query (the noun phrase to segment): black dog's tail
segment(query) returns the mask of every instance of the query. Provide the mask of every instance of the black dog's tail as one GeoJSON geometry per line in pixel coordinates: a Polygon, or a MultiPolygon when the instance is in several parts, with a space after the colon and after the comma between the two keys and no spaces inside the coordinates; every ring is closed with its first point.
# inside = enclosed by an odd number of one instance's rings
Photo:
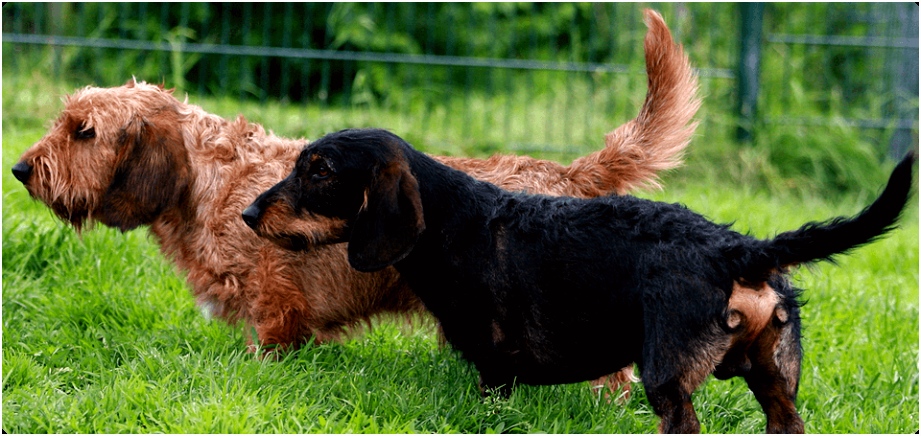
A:
{"type": "Polygon", "coordinates": [[[874,202],[854,217],[840,217],[821,223],[808,223],[797,230],[781,233],[771,240],[764,241],[759,250],[746,252],[748,259],[741,259],[744,266],[742,278],[753,283],[763,281],[773,272],[797,265],[822,260],[833,261],[834,255],[845,254],[856,248],[880,238],[896,227],[896,223],[909,199],[912,183],[912,169],[916,158],[914,152],[909,152],[894,169],[884,190],[874,202]]]}

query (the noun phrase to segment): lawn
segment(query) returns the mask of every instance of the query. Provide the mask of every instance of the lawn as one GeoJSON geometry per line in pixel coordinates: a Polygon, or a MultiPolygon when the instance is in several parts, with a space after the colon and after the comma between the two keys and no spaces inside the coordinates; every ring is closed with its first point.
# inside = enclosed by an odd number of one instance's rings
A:
{"type": "MultiPolygon", "coordinates": [[[[100,226],[79,236],[28,195],[8,171],[22,151],[42,136],[61,105],[59,95],[71,91],[65,85],[3,76],[3,113],[2,428],[10,433],[430,433],[548,432],[553,433],[634,433],[655,431],[657,421],[639,384],[626,404],[611,404],[592,394],[585,384],[520,388],[507,400],[481,399],[476,388],[476,372],[449,349],[439,348],[431,323],[384,319],[346,342],[307,347],[276,361],[262,361],[245,352],[244,328],[207,320],[196,308],[184,279],[163,256],[144,228],[123,234],[100,226]]],[[[915,199],[896,233],[840,259],[838,265],[822,264],[796,271],[795,283],[804,290],[804,360],[798,407],[810,433],[909,433],[918,431],[918,205],[915,199]]],[[[705,162],[715,147],[730,148],[698,137],[689,149],[688,166],[665,179],[666,191],[641,193],[644,197],[683,203],[717,221],[734,222],[734,228],[764,238],[810,221],[859,212],[882,186],[862,186],[837,195],[738,183],[738,169],[705,162]]],[[[764,415],[742,380],[718,381],[711,377],[693,397],[705,433],[756,433],[764,430],[764,415]]],[[[191,102],[227,117],[242,113],[285,136],[314,135],[352,120],[353,113],[333,108],[270,106],[202,98],[191,102]],[[311,121],[312,132],[297,131],[304,117],[311,121]]],[[[390,122],[385,113],[369,117],[390,122]]]]}

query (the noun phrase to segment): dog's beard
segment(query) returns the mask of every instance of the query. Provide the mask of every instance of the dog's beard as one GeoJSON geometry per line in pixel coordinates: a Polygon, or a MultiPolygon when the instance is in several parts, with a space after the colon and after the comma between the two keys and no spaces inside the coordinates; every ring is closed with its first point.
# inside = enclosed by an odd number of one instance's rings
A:
{"type": "Polygon", "coordinates": [[[309,251],[312,245],[307,238],[300,235],[280,234],[282,235],[273,235],[261,236],[269,240],[273,243],[287,250],[294,251],[309,251]]]}
{"type": "Polygon", "coordinates": [[[79,233],[89,224],[91,228],[92,220],[92,216],[90,204],[92,202],[84,198],[71,198],[67,199],[59,198],[48,201],[42,196],[35,193],[30,189],[29,191],[32,197],[41,201],[47,205],[58,218],[74,227],[75,231],[79,233]]]}
{"type": "Polygon", "coordinates": [[[320,246],[330,245],[348,241],[345,237],[347,233],[347,226],[331,229],[328,233],[320,233],[312,232],[308,234],[296,233],[286,233],[270,234],[260,233],[260,237],[266,238],[275,244],[285,249],[293,251],[309,251],[314,248],[320,246]]]}

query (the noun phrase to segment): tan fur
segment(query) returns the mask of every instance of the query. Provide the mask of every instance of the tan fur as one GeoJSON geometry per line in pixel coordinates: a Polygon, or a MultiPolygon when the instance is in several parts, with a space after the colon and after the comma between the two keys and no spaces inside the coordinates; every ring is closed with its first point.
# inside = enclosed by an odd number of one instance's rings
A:
{"type": "Polygon", "coordinates": [[[693,392],[705,378],[713,372],[718,362],[722,361],[732,352],[736,355],[744,355],[753,342],[762,334],[775,315],[775,310],[778,306],[780,296],[767,283],[753,284],[742,284],[735,282],[727,306],[727,326],[736,331],[729,337],[715,335],[719,340],[709,344],[705,354],[701,354],[697,360],[690,363],[692,369],[686,373],[687,378],[681,381],[686,392],[693,392]]]}
{"type": "MultiPolygon", "coordinates": [[[[65,109],[47,134],[22,155],[21,161],[33,167],[29,180],[24,183],[31,195],[49,205],[56,214],[79,230],[96,221],[125,231],[147,224],[164,252],[184,272],[200,307],[233,324],[241,320],[255,330],[259,344],[294,348],[313,336],[318,341],[335,340],[350,327],[365,325],[375,315],[418,313],[425,310],[392,267],[376,273],[361,273],[349,268],[344,246],[314,247],[305,252],[290,251],[256,236],[244,224],[239,213],[261,193],[288,174],[307,139],[282,139],[241,117],[229,121],[179,100],[161,87],[132,80],[118,88],[85,87],[65,99],[65,109]],[[80,139],[77,131],[95,130],[95,138],[80,139]]],[[[699,106],[695,79],[680,46],[675,45],[660,15],[648,10],[645,15],[650,29],[645,45],[650,87],[646,102],[637,118],[606,135],[606,148],[575,161],[570,167],[521,156],[495,156],[486,160],[442,157],[440,161],[508,189],[582,197],[625,192],[643,186],[656,186],[656,172],[676,166],[697,124],[688,122],[699,106]]],[[[343,224],[308,216],[287,224],[307,235],[311,228],[323,233],[343,224]]],[[[632,379],[632,367],[604,382],[613,387],[632,379]]],[[[282,235],[287,229],[279,227],[272,231],[282,235]]]]}
{"type": "Polygon", "coordinates": [[[738,283],[734,283],[733,291],[729,299],[729,308],[730,316],[728,324],[730,328],[735,328],[744,322],[747,336],[749,340],[758,334],[773,317],[779,301],[779,295],[766,283],[762,283],[756,288],[751,285],[745,286],[738,283]]]}

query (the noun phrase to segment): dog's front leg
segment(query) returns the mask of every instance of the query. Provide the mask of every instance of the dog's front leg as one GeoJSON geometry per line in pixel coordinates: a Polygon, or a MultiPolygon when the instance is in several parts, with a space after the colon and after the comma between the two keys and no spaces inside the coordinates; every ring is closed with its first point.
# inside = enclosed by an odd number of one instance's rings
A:
{"type": "Polygon", "coordinates": [[[508,398],[511,394],[514,381],[514,377],[507,377],[494,374],[484,373],[481,370],[478,383],[480,392],[483,397],[491,396],[495,395],[501,398],[508,398]]]}
{"type": "Polygon", "coordinates": [[[308,341],[315,334],[309,326],[310,317],[308,312],[306,299],[298,293],[290,293],[289,298],[281,299],[265,295],[261,298],[254,302],[252,309],[252,320],[258,343],[264,354],[296,349],[308,341]]]}

